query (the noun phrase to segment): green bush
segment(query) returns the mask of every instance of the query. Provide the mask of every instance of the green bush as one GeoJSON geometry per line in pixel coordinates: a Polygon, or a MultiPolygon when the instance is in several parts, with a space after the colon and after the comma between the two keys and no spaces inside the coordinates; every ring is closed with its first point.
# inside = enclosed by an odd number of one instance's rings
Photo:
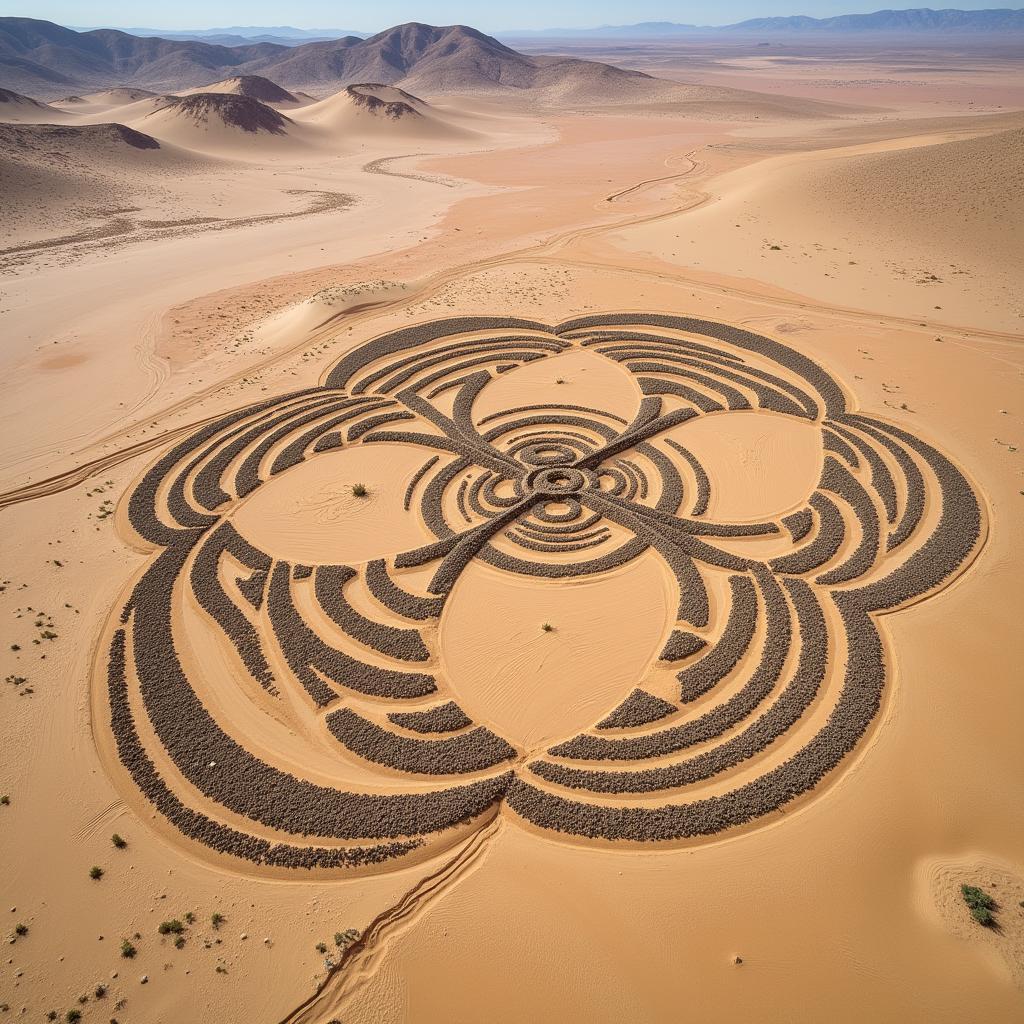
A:
{"type": "Polygon", "coordinates": [[[113,846],[118,849],[124,849],[127,845],[127,841],[117,833],[114,833],[111,838],[113,846]]]}
{"type": "Polygon", "coordinates": [[[367,496],[368,491],[365,485],[361,483],[357,483],[351,487],[353,496],[361,498],[367,496]]]}
{"type": "Polygon", "coordinates": [[[961,895],[973,918],[978,924],[987,927],[995,926],[996,920],[994,915],[997,905],[993,897],[977,886],[962,884],[961,889],[961,895]]]}
{"type": "Polygon", "coordinates": [[[185,931],[185,926],[179,919],[171,919],[160,923],[158,930],[159,934],[163,935],[172,934],[180,934],[185,931]]]}
{"type": "Polygon", "coordinates": [[[102,878],[104,874],[104,870],[101,867],[93,865],[89,871],[89,877],[94,880],[98,880],[102,878]]]}
{"type": "Polygon", "coordinates": [[[120,949],[122,957],[130,959],[136,957],[137,949],[127,938],[122,940],[120,949]]]}

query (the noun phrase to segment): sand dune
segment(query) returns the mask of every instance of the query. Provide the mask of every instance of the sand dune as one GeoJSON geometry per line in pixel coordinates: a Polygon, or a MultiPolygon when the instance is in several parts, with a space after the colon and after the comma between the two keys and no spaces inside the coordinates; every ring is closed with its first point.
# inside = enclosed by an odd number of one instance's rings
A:
{"type": "Polygon", "coordinates": [[[57,238],[84,240],[114,235],[127,227],[123,215],[136,210],[143,196],[202,166],[195,156],[122,124],[61,126],[43,125],[0,125],[0,172],[4,200],[0,207],[0,234],[5,238],[4,251],[17,251],[57,238]]]}
{"type": "Polygon", "coordinates": [[[441,139],[468,138],[476,133],[460,125],[452,114],[441,112],[422,99],[394,86],[368,83],[348,86],[333,96],[304,108],[295,114],[295,120],[339,135],[360,137],[441,139]]]}
{"type": "Polygon", "coordinates": [[[229,153],[240,149],[264,152],[268,146],[279,148],[284,145],[301,141],[302,132],[288,116],[251,97],[226,93],[197,93],[181,97],[170,96],[162,98],[153,110],[133,123],[158,137],[201,152],[229,153]]]}
{"type": "Polygon", "coordinates": [[[182,91],[180,95],[191,95],[199,93],[216,94],[228,94],[248,97],[269,105],[286,107],[297,106],[310,101],[311,98],[301,98],[282,88],[269,79],[255,75],[240,75],[194,89],[182,91]]]}
{"type": "Polygon", "coordinates": [[[69,120],[69,115],[55,107],[7,89],[0,88],[0,122],[15,123],[61,123],[69,120]]]}
{"type": "Polygon", "coordinates": [[[889,246],[909,242],[930,250],[945,262],[965,255],[983,264],[1024,268],[1024,126],[1016,129],[972,139],[943,142],[815,162],[783,182],[773,182],[763,201],[803,207],[803,216],[811,222],[830,215],[840,231],[863,231],[869,224],[889,246]]]}

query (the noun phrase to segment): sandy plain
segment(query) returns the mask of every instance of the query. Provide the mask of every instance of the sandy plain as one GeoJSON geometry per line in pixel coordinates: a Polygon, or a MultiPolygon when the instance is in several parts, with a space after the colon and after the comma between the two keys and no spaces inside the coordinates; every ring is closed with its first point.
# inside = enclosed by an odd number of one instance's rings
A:
{"type": "MultiPolygon", "coordinates": [[[[1020,605],[1022,386],[1022,126],[1019,65],[973,53],[960,74],[931,53],[906,84],[894,70],[905,56],[857,58],[857,78],[840,56],[815,54],[807,61],[715,55],[698,74],[680,55],[658,54],[657,74],[846,104],[833,118],[721,117],[702,111],[528,110],[477,98],[437,102],[468,134],[415,140],[382,133],[340,146],[284,138],[249,154],[214,138],[160,153],[199,167],[122,180],[136,214],[84,213],[88,228],[130,219],[117,235],[25,248],[66,234],[58,185],[44,204],[54,216],[6,222],[2,260],[4,552],[0,606],[10,636],[1,653],[6,725],[2,764],[4,912],[30,929],[8,947],[1,1000],[35,1020],[106,984],[105,1001],[89,996],[85,1020],[342,1021],[1010,1021],[1022,1011],[1024,828],[1020,814],[1020,605]],[[345,353],[389,330],[455,315],[515,316],[552,324],[600,312],[685,315],[750,329],[795,347],[837,376],[859,410],[927,438],[961,466],[979,497],[986,529],[963,571],[927,599],[883,619],[889,669],[882,708],[852,755],[810,794],[733,835],[628,848],[555,837],[505,807],[398,868],[347,879],[336,872],[257,871],[184,840],[141,796],[118,764],[103,684],[112,613],[150,559],[129,524],[125,497],[158,455],[211,418],[276,394],[318,384],[345,353]],[[957,890],[966,881],[999,894],[1000,932],[966,923],[957,890]],[[156,924],[194,912],[182,950],[156,924]],[[306,213],[309,194],[352,196],[352,203],[306,213]],[[343,956],[331,937],[352,927],[363,935],[343,956]],[[121,959],[118,945],[138,933],[136,958],[121,959]],[[326,970],[319,940],[343,969],[326,970]],[[206,224],[140,225],[212,217],[206,224]]],[[[573,734],[628,693],[675,620],[663,566],[649,553],[610,573],[557,587],[473,563],[438,631],[444,671],[470,715],[530,750],[573,734]]],[[[398,501],[416,467],[366,458],[372,447],[353,453],[364,460],[295,486],[311,496],[304,518],[287,497],[250,510],[250,537],[292,562],[376,558],[419,542],[398,501]],[[368,505],[330,488],[352,477],[367,483],[368,505]]],[[[711,476],[715,516],[745,520],[788,512],[813,483],[819,457],[775,425],[749,419],[738,427],[685,435],[711,476]]],[[[216,717],[278,763],[311,778],[355,785],[374,778],[373,767],[324,746],[304,709],[274,717],[257,700],[232,703],[233,655],[191,607],[190,664],[216,717]]],[[[630,402],[584,361],[548,371],[527,366],[502,379],[494,410],[566,396],[629,415],[630,402]]],[[[651,72],[649,55],[615,56],[651,72]]]]}

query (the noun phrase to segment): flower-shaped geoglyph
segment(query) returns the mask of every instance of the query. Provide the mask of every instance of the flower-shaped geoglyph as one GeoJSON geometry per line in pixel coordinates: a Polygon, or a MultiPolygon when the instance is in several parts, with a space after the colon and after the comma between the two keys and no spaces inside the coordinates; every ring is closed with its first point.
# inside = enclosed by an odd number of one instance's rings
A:
{"type": "Polygon", "coordinates": [[[630,313],[586,317],[554,327],[522,319],[458,318],[401,329],[358,347],[332,369],[321,386],[279,396],[212,421],[169,451],[138,482],[127,504],[127,520],[153,555],[111,626],[105,688],[116,755],[140,793],[186,838],[261,867],[354,868],[378,866],[451,841],[498,811],[553,832],[595,840],[641,843],[697,840],[755,823],[818,786],[853,750],[878,713],[887,677],[878,616],[936,590],[969,562],[984,534],[981,508],[966,477],[938,450],[900,426],[852,412],[844,390],[823,368],[792,347],[732,326],[678,317],[630,313]],[[485,708],[471,717],[438,656],[438,621],[459,605],[460,580],[473,562],[557,588],[590,576],[615,580],[633,560],[656,552],[677,596],[655,654],[593,721],[535,749],[497,727],[485,708]],[[705,465],[687,438],[725,429],[735,415],[793,423],[812,435],[814,479],[786,510],[731,520],[716,513],[715,468],[705,465]],[[557,387],[538,397],[515,381],[569,354],[606,368],[616,382],[559,403],[557,387]],[[403,491],[377,522],[346,518],[342,479],[386,459],[403,491]]]}

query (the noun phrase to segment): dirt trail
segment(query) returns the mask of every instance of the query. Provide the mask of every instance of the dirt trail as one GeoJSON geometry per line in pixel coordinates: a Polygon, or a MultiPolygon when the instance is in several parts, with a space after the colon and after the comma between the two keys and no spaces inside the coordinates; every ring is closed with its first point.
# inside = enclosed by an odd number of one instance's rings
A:
{"type": "Polygon", "coordinates": [[[360,937],[348,947],[313,995],[298,1006],[282,1020],[280,1024],[315,1024],[326,1019],[328,1013],[338,1013],[343,1002],[374,973],[390,943],[407,929],[428,907],[444,897],[482,860],[493,840],[501,831],[503,824],[500,815],[496,815],[466,841],[455,855],[436,870],[422,878],[393,905],[380,912],[370,923],[360,937]]]}

